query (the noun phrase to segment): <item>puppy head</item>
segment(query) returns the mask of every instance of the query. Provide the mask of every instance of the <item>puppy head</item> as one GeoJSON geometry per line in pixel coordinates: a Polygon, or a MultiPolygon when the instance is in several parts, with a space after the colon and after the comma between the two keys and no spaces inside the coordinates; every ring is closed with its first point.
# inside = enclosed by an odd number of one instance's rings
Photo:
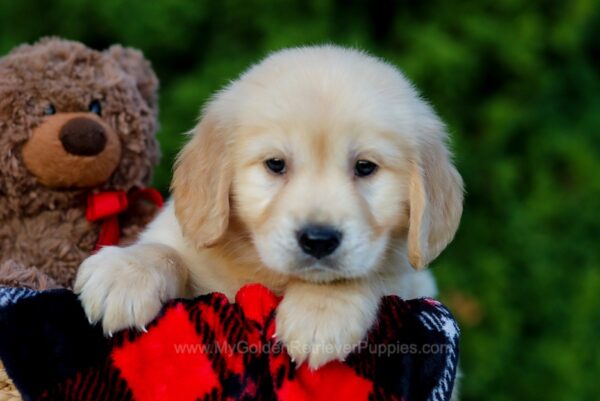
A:
{"type": "Polygon", "coordinates": [[[200,248],[218,244],[226,233],[232,215],[241,222],[264,265],[276,271],[313,281],[326,281],[364,276],[377,269],[392,247],[405,253],[415,269],[425,266],[439,254],[455,234],[462,210],[462,180],[450,161],[443,124],[407,81],[395,68],[363,53],[330,46],[286,50],[276,53],[251,69],[213,98],[206,107],[203,117],[177,161],[173,184],[176,213],[186,238],[200,248]]]}

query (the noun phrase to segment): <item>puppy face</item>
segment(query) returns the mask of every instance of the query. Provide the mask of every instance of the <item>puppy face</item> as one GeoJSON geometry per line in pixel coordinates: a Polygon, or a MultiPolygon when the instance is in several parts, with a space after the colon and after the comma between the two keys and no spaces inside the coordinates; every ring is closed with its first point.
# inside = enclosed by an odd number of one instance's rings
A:
{"type": "Polygon", "coordinates": [[[328,101],[316,102],[308,96],[304,99],[295,98],[304,106],[313,108],[296,124],[291,123],[291,117],[299,118],[293,110],[257,130],[241,130],[232,145],[233,161],[233,177],[232,194],[237,213],[248,228],[264,265],[280,272],[320,281],[364,275],[378,264],[384,253],[390,234],[395,227],[407,225],[407,155],[402,151],[406,148],[390,133],[365,123],[364,118],[355,119],[349,114],[343,113],[345,105],[335,105],[328,101]],[[330,117],[341,106],[338,114],[333,122],[330,117]]]}
{"type": "Polygon", "coordinates": [[[442,124],[399,72],[389,65],[358,52],[334,47],[315,47],[278,52],[254,67],[214,98],[208,106],[191,142],[184,149],[177,165],[173,184],[176,212],[185,236],[200,247],[218,243],[226,231],[231,214],[241,221],[264,266],[278,272],[320,282],[368,275],[381,266],[391,246],[406,253],[413,266],[420,267],[434,258],[453,237],[461,213],[462,183],[449,159],[442,124]]]}

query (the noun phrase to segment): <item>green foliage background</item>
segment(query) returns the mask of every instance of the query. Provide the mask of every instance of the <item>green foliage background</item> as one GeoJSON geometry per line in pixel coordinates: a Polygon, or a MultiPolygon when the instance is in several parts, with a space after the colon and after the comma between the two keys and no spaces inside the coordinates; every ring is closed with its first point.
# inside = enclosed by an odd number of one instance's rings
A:
{"type": "Polygon", "coordinates": [[[253,0],[164,1],[0,0],[0,55],[22,42],[31,42],[47,34],[76,39],[100,49],[117,42],[142,49],[153,64],[161,80],[161,140],[164,158],[155,178],[156,185],[166,191],[173,159],[183,140],[180,134],[193,126],[201,104],[212,93],[269,52],[287,46],[328,42],[365,48],[399,66],[427,97],[450,126],[458,167],[466,181],[467,193],[463,222],[455,241],[433,266],[440,283],[442,299],[453,309],[462,325],[463,400],[525,400],[537,401],[598,400],[600,391],[600,244],[600,5],[594,0],[548,1],[433,1],[253,0]]]}

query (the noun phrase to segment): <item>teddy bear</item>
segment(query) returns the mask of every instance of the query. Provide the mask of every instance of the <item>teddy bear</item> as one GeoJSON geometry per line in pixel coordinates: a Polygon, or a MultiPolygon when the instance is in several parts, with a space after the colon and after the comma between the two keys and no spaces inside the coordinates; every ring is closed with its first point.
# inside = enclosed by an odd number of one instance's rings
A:
{"type": "Polygon", "coordinates": [[[150,65],[140,51],[115,45],[104,51],[93,50],[80,43],[56,38],[45,38],[32,45],[20,45],[0,60],[0,285],[21,286],[39,289],[71,286],[79,264],[100,246],[113,244],[134,237],[151,218],[161,203],[160,194],[143,189],[150,183],[152,169],[158,163],[159,151],[156,137],[158,108],[157,101],[158,81],[150,65]]]}

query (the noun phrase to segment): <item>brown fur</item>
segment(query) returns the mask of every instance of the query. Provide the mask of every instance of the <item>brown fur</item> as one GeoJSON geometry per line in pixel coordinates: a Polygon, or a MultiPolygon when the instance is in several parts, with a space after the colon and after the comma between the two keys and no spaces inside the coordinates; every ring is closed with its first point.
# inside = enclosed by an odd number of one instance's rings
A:
{"type": "Polygon", "coordinates": [[[49,289],[60,288],[56,281],[35,267],[28,267],[21,265],[15,261],[10,260],[0,264],[0,285],[7,286],[16,286],[39,290],[45,290],[49,289]]]}
{"type": "MultiPolygon", "coordinates": [[[[97,240],[100,224],[87,222],[85,216],[87,194],[96,190],[128,190],[148,185],[153,167],[158,161],[158,146],[155,136],[157,128],[157,80],[149,64],[138,51],[116,45],[103,52],[92,50],[79,43],[53,38],[46,38],[33,45],[22,45],[0,60],[0,206],[0,283],[10,275],[11,265],[24,284],[31,281],[22,269],[35,269],[63,286],[70,286],[78,266],[91,252],[97,240]],[[71,116],[83,116],[100,122],[109,132],[107,146],[98,157],[76,156],[62,152],[56,140],[57,124],[71,116]],[[101,118],[88,111],[89,103],[98,99],[102,106],[101,118]],[[54,148],[35,139],[41,132],[48,139],[54,135],[54,148]],[[50,103],[56,108],[56,115],[44,116],[44,110],[50,103]],[[107,154],[106,160],[99,157],[107,154]],[[101,167],[106,162],[109,168],[101,167]]],[[[131,239],[150,217],[138,215],[122,218],[123,234],[131,239]]],[[[138,213],[149,213],[147,208],[138,213]]]]}

